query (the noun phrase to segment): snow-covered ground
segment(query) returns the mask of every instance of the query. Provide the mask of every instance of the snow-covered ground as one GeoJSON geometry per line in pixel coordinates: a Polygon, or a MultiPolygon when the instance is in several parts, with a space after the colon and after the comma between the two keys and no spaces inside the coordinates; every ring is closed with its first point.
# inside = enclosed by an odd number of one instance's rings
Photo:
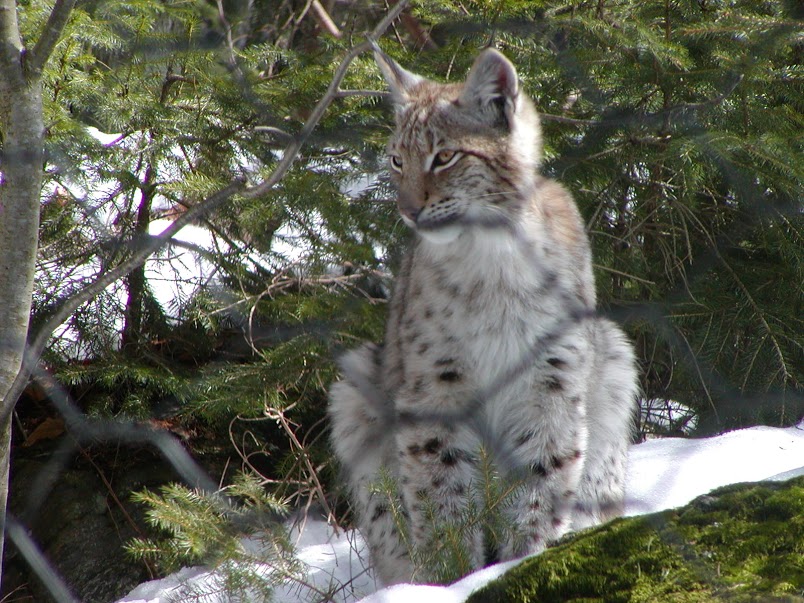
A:
{"type": "MultiPolygon", "coordinates": [[[[736,431],[708,439],[690,439],[670,438],[653,440],[631,447],[627,485],[627,515],[637,515],[679,506],[715,488],[728,484],[769,479],[787,479],[804,473],[804,421],[796,427],[785,428],[758,427],[736,431]]],[[[335,597],[334,601],[373,603],[457,603],[465,600],[472,592],[503,573],[517,562],[500,564],[481,570],[448,587],[421,585],[401,585],[379,590],[367,570],[367,553],[359,534],[341,531],[336,535],[323,521],[310,521],[295,533],[299,557],[308,567],[308,583],[318,590],[327,591],[333,585],[344,585],[335,597]]],[[[213,576],[205,568],[188,568],[164,579],[142,584],[118,603],[165,603],[182,600],[180,593],[212,584],[213,576]]],[[[281,603],[293,603],[317,600],[313,590],[293,583],[275,592],[275,600],[281,603]]],[[[213,596],[202,599],[208,603],[217,603],[222,600],[213,596]]]]}

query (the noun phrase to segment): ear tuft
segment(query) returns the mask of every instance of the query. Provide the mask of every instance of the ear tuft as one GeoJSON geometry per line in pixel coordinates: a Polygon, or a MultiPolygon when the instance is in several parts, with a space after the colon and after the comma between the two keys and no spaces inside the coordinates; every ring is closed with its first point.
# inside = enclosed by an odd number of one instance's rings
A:
{"type": "Polygon", "coordinates": [[[389,87],[394,103],[399,105],[406,103],[409,99],[409,93],[410,89],[422,82],[424,78],[408,71],[403,68],[390,57],[381,50],[375,43],[374,48],[374,57],[389,87]]]}
{"type": "Polygon", "coordinates": [[[510,125],[516,106],[516,101],[519,91],[518,77],[514,66],[502,53],[492,48],[487,48],[479,54],[468,74],[460,99],[461,104],[481,109],[481,113],[497,120],[503,118],[510,125]]]}

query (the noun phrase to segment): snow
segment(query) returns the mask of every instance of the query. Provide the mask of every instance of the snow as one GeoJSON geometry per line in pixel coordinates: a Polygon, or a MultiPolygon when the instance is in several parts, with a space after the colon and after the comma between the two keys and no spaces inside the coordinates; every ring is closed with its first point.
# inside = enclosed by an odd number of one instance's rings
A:
{"type": "MultiPolygon", "coordinates": [[[[145,266],[146,275],[153,295],[168,315],[175,315],[176,305],[186,302],[205,284],[211,279],[215,272],[215,266],[196,251],[176,245],[175,242],[187,244],[191,247],[212,253],[215,251],[215,241],[209,229],[190,224],[181,229],[173,238],[174,243],[170,244],[165,250],[147,260],[145,266]]],[[[158,219],[149,223],[149,234],[153,236],[158,235],[171,225],[172,221],[168,219],[158,219]]]]}
{"type": "MultiPolygon", "coordinates": [[[[646,514],[683,505],[698,496],[724,485],[768,479],[787,479],[804,474],[804,422],[795,427],[785,428],[757,427],[730,432],[717,437],[702,439],[669,438],[650,440],[632,447],[630,451],[626,501],[626,515],[646,514]]],[[[356,532],[336,531],[321,520],[309,520],[301,527],[295,527],[293,533],[299,557],[308,567],[308,584],[320,591],[329,591],[334,586],[342,586],[330,600],[346,603],[361,601],[365,603],[460,603],[473,592],[515,565],[516,561],[498,564],[478,571],[449,586],[417,585],[399,585],[379,590],[367,569],[368,557],[363,541],[356,532]]],[[[203,568],[186,568],[166,578],[142,584],[117,603],[165,603],[182,600],[181,593],[212,583],[213,573],[203,568]]],[[[275,602],[292,603],[316,600],[315,591],[304,585],[288,584],[275,592],[275,602]]],[[[211,603],[222,603],[223,599],[212,597],[203,599],[211,603]]]]}
{"type": "Polygon", "coordinates": [[[718,487],[734,483],[764,480],[783,472],[804,468],[804,422],[797,427],[782,429],[767,427],[756,427],[727,433],[715,438],[697,439],[673,438],[650,440],[631,448],[629,459],[629,471],[627,482],[626,515],[636,515],[684,505],[696,497],[718,487]]]}

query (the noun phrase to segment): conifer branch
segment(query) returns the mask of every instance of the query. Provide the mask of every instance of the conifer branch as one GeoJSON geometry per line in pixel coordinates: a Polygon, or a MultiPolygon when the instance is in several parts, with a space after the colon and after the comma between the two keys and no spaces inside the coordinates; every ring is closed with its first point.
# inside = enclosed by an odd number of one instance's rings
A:
{"type": "MultiPolygon", "coordinates": [[[[662,118],[689,111],[697,111],[719,105],[732,94],[743,79],[743,74],[738,74],[721,93],[713,97],[697,103],[680,103],[663,109],[654,113],[646,115],[636,115],[626,118],[619,116],[612,118],[603,117],[596,120],[573,118],[551,114],[539,113],[540,120],[545,121],[580,126],[599,126],[611,123],[625,125],[631,122],[662,118]]],[[[653,137],[630,138],[628,142],[640,144],[654,144],[666,142],[667,137],[653,137]]],[[[593,157],[601,156],[617,149],[613,147],[604,151],[593,157]]]]}
{"type": "MultiPolygon", "coordinates": [[[[237,193],[250,198],[265,194],[283,178],[297,157],[301,148],[317,125],[328,107],[337,96],[338,89],[351,63],[358,55],[371,49],[372,42],[381,36],[384,32],[406,7],[409,0],[401,0],[386,15],[368,36],[369,40],[353,47],[338,67],[325,94],[316,106],[301,131],[286,148],[281,161],[269,178],[260,184],[246,190],[241,181],[236,181],[185,212],[160,234],[137,242],[138,246],[126,261],[101,275],[93,282],[63,302],[42,327],[27,348],[23,365],[5,399],[16,402],[26,385],[53,332],[62,324],[82,305],[103,291],[106,287],[144,263],[150,256],[166,244],[185,226],[211,212],[237,193]]],[[[64,6],[50,14],[55,22],[53,28],[46,28],[47,31],[55,31],[65,23],[74,0],[58,0],[57,7],[64,6]]],[[[6,420],[13,408],[14,404],[5,404],[0,420],[6,420]]],[[[44,49],[52,49],[55,42],[45,42],[44,49]]]]}
{"type": "Polygon", "coordinates": [[[385,16],[369,35],[367,41],[357,45],[350,50],[336,69],[327,91],[317,104],[301,130],[286,148],[279,163],[269,178],[263,182],[243,192],[243,196],[249,198],[258,197],[265,194],[281,180],[295,161],[302,147],[322,118],[329,106],[338,96],[340,86],[353,60],[359,55],[372,49],[372,45],[377,40],[408,5],[409,0],[400,0],[385,16]]]}
{"type": "Polygon", "coordinates": [[[744,74],[737,74],[721,93],[714,97],[697,103],[682,103],[669,108],[661,113],[673,113],[681,111],[697,111],[709,107],[713,107],[720,104],[733,93],[744,78],[744,74]]]}
{"type": "Polygon", "coordinates": [[[719,246],[717,242],[696,216],[691,215],[692,219],[696,221],[701,231],[708,240],[715,258],[726,270],[742,294],[770,341],[772,347],[779,363],[779,367],[785,384],[791,381],[795,382],[793,376],[788,368],[788,364],[780,345],[770,325],[765,317],[765,313],[737,273],[721,254],[719,246]]]}
{"type": "MultiPolygon", "coordinates": [[[[741,292],[749,306],[753,311],[770,341],[772,347],[779,363],[783,378],[785,384],[792,379],[792,375],[788,369],[788,365],[777,339],[770,325],[766,319],[765,314],[737,273],[722,255],[717,247],[713,243],[713,250],[717,258],[726,270],[741,292]]],[[[748,380],[748,374],[744,379],[748,380]]]]}
{"type": "Polygon", "coordinates": [[[165,431],[155,430],[149,426],[133,422],[112,422],[90,419],[76,408],[69,395],[57,380],[47,372],[32,365],[36,371],[35,379],[42,384],[54,406],[64,419],[68,430],[78,443],[100,440],[115,440],[126,443],[151,445],[159,451],[186,483],[208,492],[216,492],[216,486],[173,435],[165,431]]]}
{"type": "MultiPolygon", "coordinates": [[[[191,207],[178,218],[159,235],[132,242],[135,246],[128,260],[102,274],[91,283],[64,301],[39,330],[35,338],[28,345],[22,367],[14,383],[6,397],[6,401],[16,401],[23,391],[53,332],[62,324],[82,305],[92,299],[110,285],[144,263],[150,256],[165,245],[185,226],[214,210],[243,189],[242,182],[237,181],[211,196],[202,202],[191,207]]],[[[4,405],[3,418],[13,409],[13,404],[4,405]]]]}

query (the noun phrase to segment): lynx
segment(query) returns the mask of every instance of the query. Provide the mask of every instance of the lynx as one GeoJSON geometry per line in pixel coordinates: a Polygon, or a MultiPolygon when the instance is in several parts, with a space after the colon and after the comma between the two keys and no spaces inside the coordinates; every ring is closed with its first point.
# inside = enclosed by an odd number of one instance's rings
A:
{"type": "MultiPolygon", "coordinates": [[[[388,144],[389,170],[398,189],[398,211],[415,236],[397,277],[383,345],[367,344],[341,358],[342,379],[330,388],[330,409],[333,448],[346,474],[360,528],[368,544],[377,575],[386,584],[426,579],[411,560],[411,551],[433,548],[432,515],[442,522],[458,522],[479,489],[481,450],[488,451],[498,471],[520,484],[505,511],[516,533],[497,545],[493,560],[505,560],[542,551],[567,531],[599,523],[622,512],[626,456],[637,392],[636,364],[632,348],[617,325],[595,314],[596,299],[589,241],[573,199],[562,186],[540,175],[541,129],[535,109],[521,89],[514,66],[496,49],[481,51],[463,84],[439,84],[407,71],[377,49],[374,56],[390,89],[397,127],[388,144]],[[387,474],[398,484],[404,525],[375,485],[387,474]]],[[[474,568],[490,561],[482,530],[467,530],[463,546],[474,568]]]]}

